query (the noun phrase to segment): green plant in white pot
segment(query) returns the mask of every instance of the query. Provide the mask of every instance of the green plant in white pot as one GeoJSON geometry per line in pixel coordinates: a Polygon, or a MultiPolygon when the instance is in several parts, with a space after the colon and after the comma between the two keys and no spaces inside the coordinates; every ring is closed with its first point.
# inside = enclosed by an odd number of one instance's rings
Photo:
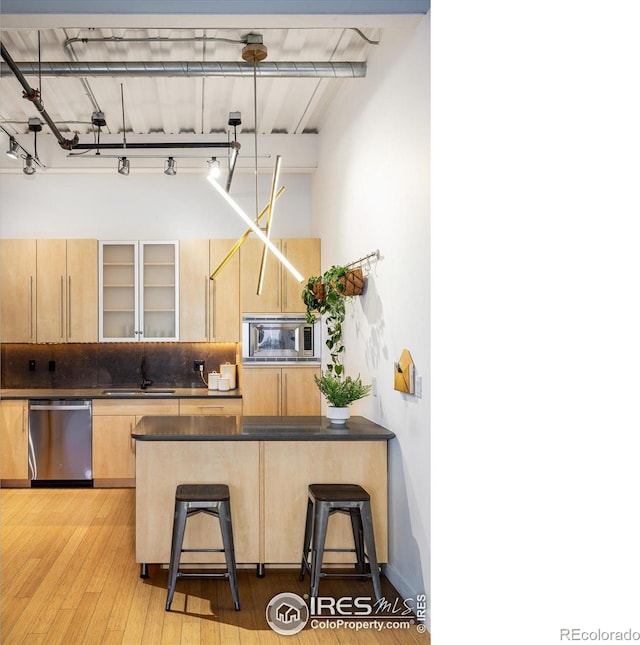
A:
{"type": "Polygon", "coordinates": [[[337,375],[331,371],[327,371],[318,376],[314,376],[315,381],[320,391],[327,401],[328,404],[327,415],[332,424],[340,425],[344,424],[350,415],[350,411],[349,404],[366,396],[371,392],[371,385],[365,385],[359,376],[355,379],[349,376],[341,376],[337,375]]]}

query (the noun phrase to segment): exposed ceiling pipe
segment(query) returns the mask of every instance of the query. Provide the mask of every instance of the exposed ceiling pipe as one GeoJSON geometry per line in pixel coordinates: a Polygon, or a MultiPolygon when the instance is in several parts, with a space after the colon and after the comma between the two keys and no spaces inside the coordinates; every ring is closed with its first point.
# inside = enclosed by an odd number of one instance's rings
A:
{"type": "Polygon", "coordinates": [[[212,42],[216,41],[234,44],[246,44],[246,40],[202,36],[202,37],[193,36],[187,37],[165,37],[161,36],[153,37],[149,36],[141,37],[123,37],[112,36],[108,37],[81,37],[67,38],[62,47],[66,49],[74,43],[79,43],[86,44],[96,42],[104,43],[107,42],[114,43],[137,42],[158,42],[162,43],[171,42],[212,42]]]}
{"type": "MultiPolygon", "coordinates": [[[[253,77],[254,65],[246,62],[199,62],[195,61],[183,62],[176,61],[166,62],[130,62],[96,61],[94,62],[23,62],[13,63],[15,69],[14,74],[48,77],[82,76],[87,77],[113,76],[118,77],[200,77],[204,76],[233,77],[253,77]]],[[[257,77],[300,78],[361,78],[366,76],[366,62],[261,62],[256,69],[257,77]]],[[[0,67],[0,76],[8,71],[3,63],[0,67]]]]}
{"type": "Polygon", "coordinates": [[[72,140],[64,138],[54,122],[46,111],[42,102],[39,96],[39,90],[32,89],[27,81],[16,65],[3,43],[0,42],[1,54],[8,67],[20,83],[24,90],[23,97],[31,101],[38,110],[48,125],[63,149],[70,150],[78,143],[78,135],[77,132],[72,140]]]}
{"type": "MultiPolygon", "coordinates": [[[[105,36],[101,37],[75,37],[66,39],[63,46],[65,49],[74,43],[90,44],[96,42],[104,43],[107,42],[113,43],[134,42],[212,42],[216,41],[234,44],[247,44],[247,39],[237,39],[209,36],[198,36],[182,37],[160,36],[130,37],[110,36],[105,36]]],[[[370,45],[379,45],[381,41],[375,41],[367,37],[360,29],[354,27],[350,27],[346,29],[353,31],[370,45]]],[[[323,27],[319,27],[310,28],[308,27],[304,30],[315,29],[324,29],[323,27]]]]}

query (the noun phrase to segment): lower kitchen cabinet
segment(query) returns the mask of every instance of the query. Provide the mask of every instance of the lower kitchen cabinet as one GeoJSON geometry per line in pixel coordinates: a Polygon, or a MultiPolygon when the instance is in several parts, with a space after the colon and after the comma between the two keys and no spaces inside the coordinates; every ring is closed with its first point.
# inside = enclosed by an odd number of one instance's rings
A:
{"type": "Polygon", "coordinates": [[[204,415],[243,415],[243,404],[242,399],[228,399],[213,397],[210,399],[180,399],[179,406],[180,416],[184,416],[193,415],[197,416],[204,415]]]}
{"type": "Polygon", "coordinates": [[[0,453],[1,457],[0,468],[1,486],[6,487],[26,487],[30,485],[28,477],[28,417],[26,400],[8,400],[0,402],[0,420],[1,438],[0,453]]]}
{"type": "MultiPolygon", "coordinates": [[[[264,546],[263,561],[270,563],[294,563],[304,540],[304,519],[308,496],[308,486],[316,482],[337,483],[352,482],[362,485],[370,494],[378,562],[387,562],[388,556],[387,535],[387,441],[264,441],[262,454],[263,470],[262,493],[264,502],[264,517],[263,524],[264,546]]],[[[348,514],[337,513],[329,522],[326,539],[326,549],[339,549],[353,543],[352,527],[348,514]]],[[[353,553],[335,552],[325,552],[324,561],[330,563],[353,562],[353,553]]]]}
{"type": "Polygon", "coordinates": [[[321,396],[318,388],[314,380],[314,375],[320,375],[320,367],[250,367],[244,366],[242,373],[243,415],[274,416],[313,416],[321,414],[321,396]]]}
{"type": "MultiPolygon", "coordinates": [[[[168,563],[170,558],[173,513],[176,485],[219,480],[229,485],[236,561],[240,564],[299,565],[304,533],[309,484],[320,481],[330,483],[354,482],[361,485],[370,493],[377,555],[380,564],[388,561],[388,529],[387,440],[320,440],[286,440],[138,441],[136,462],[136,563],[168,563]]],[[[184,549],[206,545],[213,549],[222,547],[219,531],[211,532],[211,519],[200,513],[186,524],[184,549]]],[[[329,523],[327,534],[327,548],[343,549],[354,543],[349,515],[337,514],[329,523]]],[[[184,563],[224,563],[223,553],[183,553],[184,563]]],[[[354,553],[333,552],[324,554],[328,563],[354,562],[354,553]]],[[[271,433],[278,433],[277,422],[269,428],[271,433]]]]}
{"type": "Polygon", "coordinates": [[[136,424],[142,416],[155,416],[162,415],[179,416],[179,403],[177,399],[163,399],[151,401],[134,401],[127,399],[93,400],[93,465],[92,463],[94,487],[135,487],[135,442],[130,436],[136,424]]]}
{"type": "Polygon", "coordinates": [[[135,485],[135,442],[131,437],[131,433],[137,421],[135,416],[96,416],[94,411],[93,426],[93,457],[92,461],[94,486],[99,487],[115,487],[120,486],[131,487],[135,485]]]}

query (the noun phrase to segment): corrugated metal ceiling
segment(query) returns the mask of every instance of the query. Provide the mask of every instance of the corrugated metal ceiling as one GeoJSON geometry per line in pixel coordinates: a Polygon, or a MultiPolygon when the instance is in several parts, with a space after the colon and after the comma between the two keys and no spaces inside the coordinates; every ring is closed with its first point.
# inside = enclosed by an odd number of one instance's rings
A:
{"type": "MultiPolygon", "coordinates": [[[[79,75],[62,77],[32,75],[26,77],[32,87],[39,88],[45,108],[62,132],[96,133],[90,117],[96,109],[104,112],[107,124],[103,133],[122,133],[122,96],[124,100],[124,121],[127,133],[141,134],[218,133],[229,131],[228,118],[231,111],[242,112],[242,124],[237,132],[252,132],[254,128],[254,77],[191,76],[127,77],[114,75],[83,77],[79,75]]],[[[248,29],[112,29],[49,28],[2,30],[2,42],[16,63],[87,61],[99,62],[242,62],[242,48],[248,29]]],[[[359,81],[336,78],[258,78],[256,83],[258,130],[260,134],[284,133],[292,135],[320,131],[328,107],[343,83],[359,81]]],[[[366,62],[372,46],[358,30],[347,28],[252,29],[261,35],[268,52],[267,62],[366,62]]],[[[13,75],[9,72],[0,79],[0,121],[9,133],[26,133],[28,118],[38,115],[34,106],[22,97],[22,89],[13,75]]],[[[366,37],[378,41],[382,29],[367,29],[366,37]]]]}

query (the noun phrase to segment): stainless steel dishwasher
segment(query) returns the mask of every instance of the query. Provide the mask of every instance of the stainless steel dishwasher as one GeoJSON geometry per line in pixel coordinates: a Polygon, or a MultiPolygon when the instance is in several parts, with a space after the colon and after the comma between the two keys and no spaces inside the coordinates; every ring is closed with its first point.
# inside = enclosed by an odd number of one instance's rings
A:
{"type": "Polygon", "coordinates": [[[65,399],[48,400],[29,400],[29,446],[28,457],[31,486],[93,486],[92,471],[92,443],[91,400],[77,400],[65,399]]]}

